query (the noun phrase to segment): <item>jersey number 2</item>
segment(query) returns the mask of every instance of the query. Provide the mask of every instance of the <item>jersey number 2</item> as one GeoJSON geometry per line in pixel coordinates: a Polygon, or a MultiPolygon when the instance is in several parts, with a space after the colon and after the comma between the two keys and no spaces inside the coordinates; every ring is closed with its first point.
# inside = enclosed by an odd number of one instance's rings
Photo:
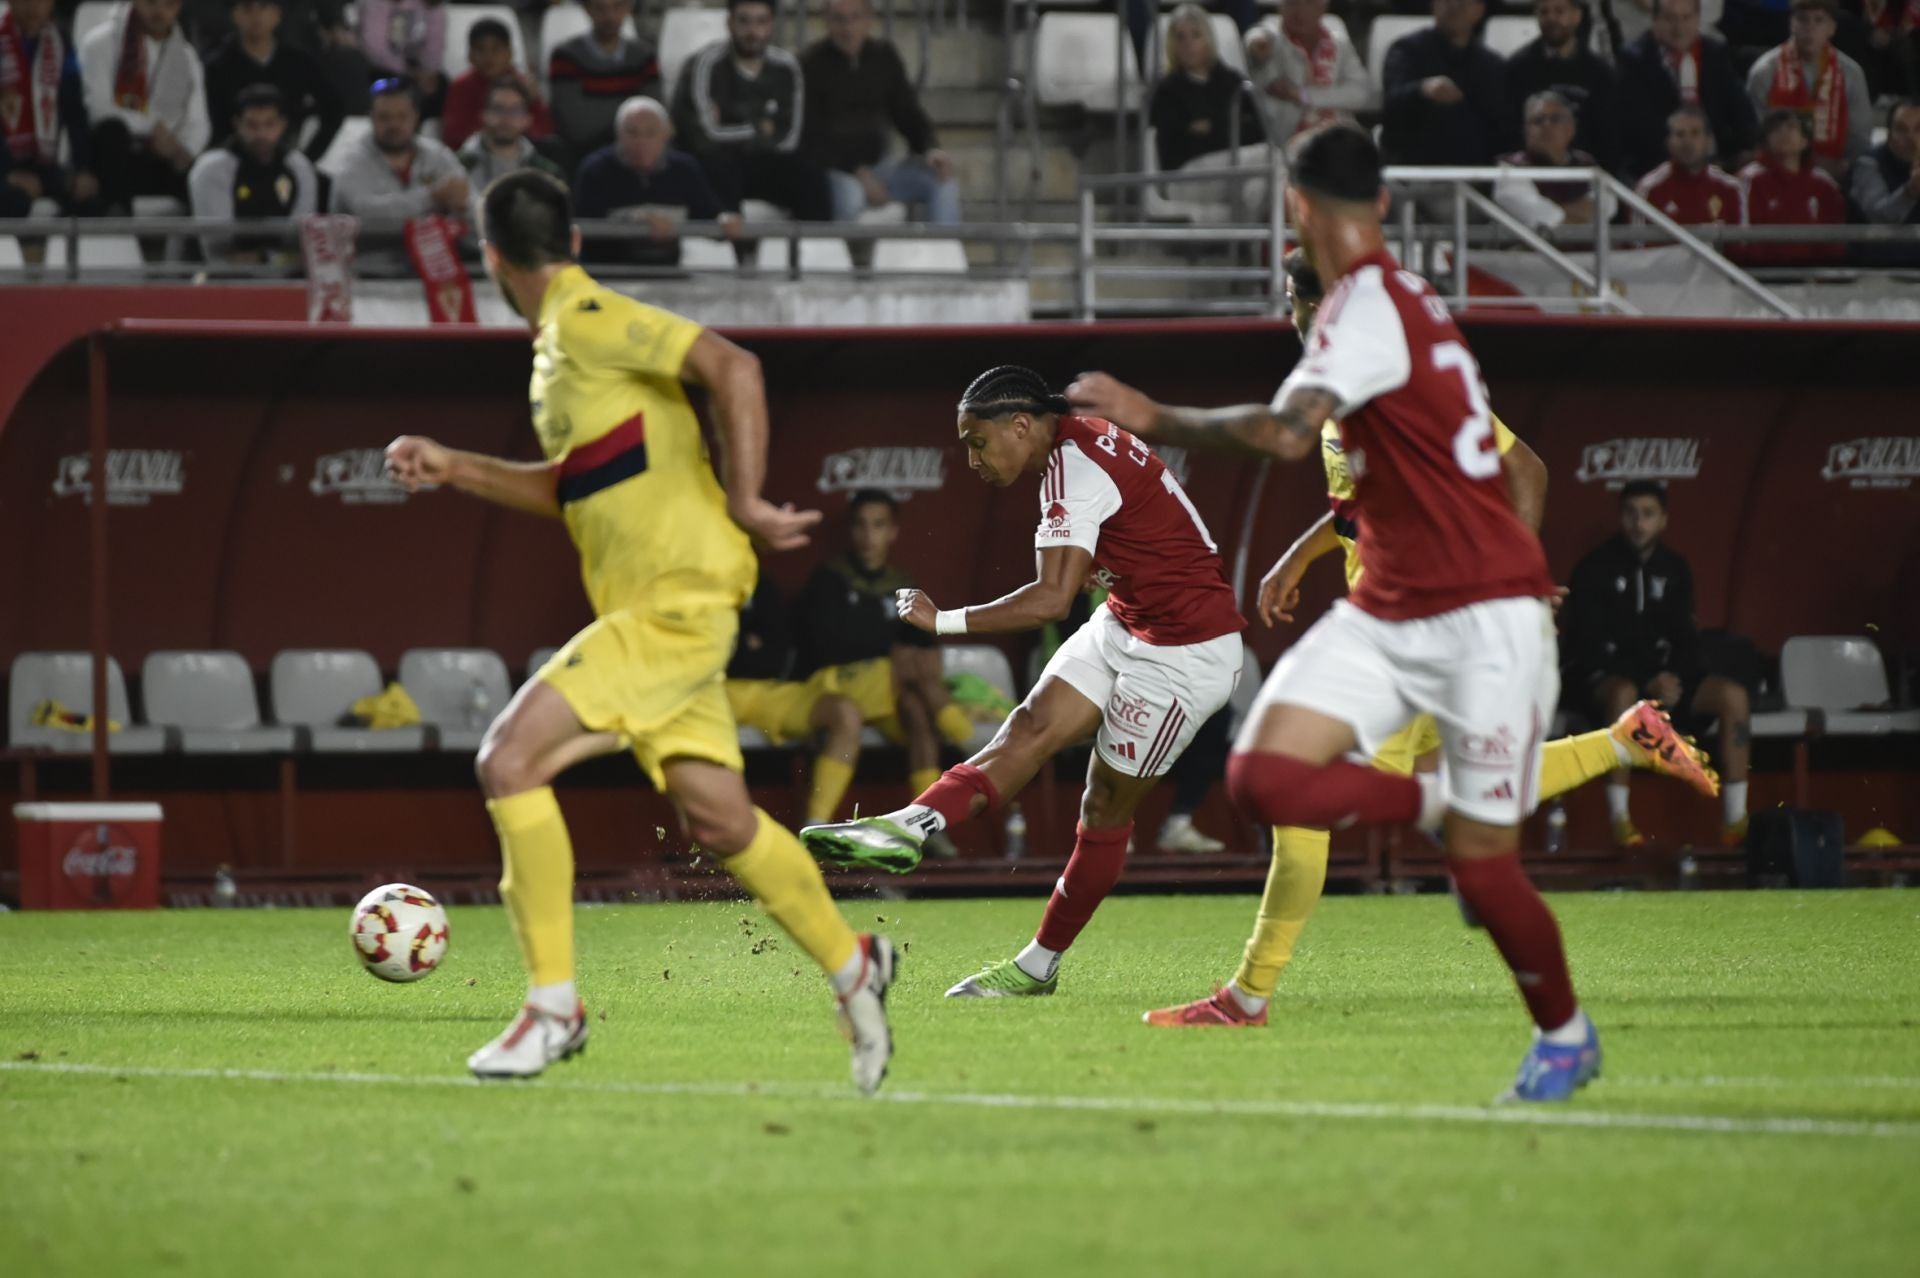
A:
{"type": "Polygon", "coordinates": [[[1498,453],[1494,446],[1494,430],[1476,364],[1468,350],[1459,342],[1444,342],[1432,347],[1432,359],[1436,370],[1456,372],[1460,376],[1471,410],[1453,438],[1453,449],[1456,462],[1469,477],[1482,480],[1497,475],[1501,467],[1498,453]]]}

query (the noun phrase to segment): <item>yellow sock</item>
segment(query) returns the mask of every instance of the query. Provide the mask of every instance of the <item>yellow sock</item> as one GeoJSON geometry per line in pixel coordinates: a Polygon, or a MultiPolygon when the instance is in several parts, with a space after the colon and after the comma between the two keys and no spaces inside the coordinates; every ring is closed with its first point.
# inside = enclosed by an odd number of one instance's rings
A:
{"type": "Polygon", "coordinates": [[[757,807],[758,832],[745,850],[722,861],[724,868],[822,969],[831,974],[845,966],[856,950],[857,938],[831,899],[818,866],[792,834],[757,807]]]}
{"type": "Polygon", "coordinates": [[[973,719],[956,703],[949,702],[936,713],[936,729],[947,742],[957,747],[964,746],[972,739],[975,727],[973,719]]]}
{"type": "Polygon", "coordinates": [[[1542,746],[1540,797],[1542,801],[1561,795],[1624,766],[1620,760],[1610,730],[1601,729],[1578,735],[1549,741],[1542,746]]]}
{"type": "Polygon", "coordinates": [[[1260,998],[1270,998],[1281,973],[1292,957],[1294,946],[1323,891],[1329,855],[1330,833],[1322,830],[1282,826],[1273,830],[1273,858],[1253,933],[1233,982],[1241,992],[1260,998]]]}
{"type": "Polygon", "coordinates": [[[855,765],[823,755],[815,760],[806,808],[808,823],[819,823],[830,821],[844,798],[855,773],[855,765]]]}
{"type": "Polygon", "coordinates": [[[942,774],[941,770],[937,768],[926,768],[909,771],[908,779],[912,794],[917,797],[937,782],[942,774]]]}
{"type": "Polygon", "coordinates": [[[503,873],[499,887],[533,985],[547,985],[574,980],[573,887],[573,854],[567,829],[552,788],[542,787],[487,802],[502,847],[503,873]]]}

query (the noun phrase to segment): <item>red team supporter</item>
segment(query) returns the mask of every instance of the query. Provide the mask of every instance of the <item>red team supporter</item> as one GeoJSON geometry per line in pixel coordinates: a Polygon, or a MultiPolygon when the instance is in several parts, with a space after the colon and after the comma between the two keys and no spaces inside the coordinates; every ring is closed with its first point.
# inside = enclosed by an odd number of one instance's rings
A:
{"type": "MultiPolygon", "coordinates": [[[[1751,225],[1836,225],[1846,222],[1846,201],[1835,181],[1813,163],[1812,132],[1804,117],[1789,109],[1771,111],[1762,122],[1762,148],[1758,158],[1740,171],[1739,177],[1745,189],[1747,217],[1751,225]]],[[[1841,258],[1846,250],[1843,244],[1758,243],[1740,246],[1733,256],[1747,265],[1798,264],[1841,258]]]]}
{"type": "Polygon", "coordinates": [[[1304,355],[1271,404],[1207,411],[1166,408],[1100,374],[1085,375],[1068,390],[1072,402],[1171,444],[1234,448],[1295,461],[1315,454],[1323,422],[1336,418],[1362,516],[1360,583],[1283,656],[1249,714],[1229,766],[1229,787],[1241,809],[1271,825],[1340,828],[1359,822],[1442,824],[1451,874],[1467,908],[1483,923],[1512,971],[1539,1031],[1508,1098],[1562,1101],[1598,1073],[1599,1038],[1575,1000],[1556,921],[1519,864],[1516,835],[1537,794],[1540,740],[1558,694],[1557,658],[1547,597],[1554,591],[1540,543],[1515,513],[1504,486],[1480,370],[1442,301],[1419,276],[1400,269],[1385,249],[1379,224],[1387,202],[1371,137],[1351,127],[1330,126],[1295,140],[1288,200],[1306,249],[1333,286],[1315,319],[1304,355]],[[1345,759],[1357,749],[1369,755],[1420,712],[1439,721],[1443,772],[1423,778],[1393,776],[1345,759]]]}
{"type": "Polygon", "coordinates": [[[1684,105],[1673,112],[1668,121],[1667,148],[1668,160],[1647,173],[1635,188],[1640,196],[1670,217],[1685,225],[1742,225],[1745,220],[1744,193],[1738,180],[1710,161],[1714,138],[1706,114],[1696,105],[1684,105]]]}
{"type": "Polygon", "coordinates": [[[950,770],[906,808],[885,816],[803,830],[801,836],[816,856],[903,871],[917,864],[924,839],[1010,798],[1059,750],[1095,738],[1073,854],[1034,939],[1015,959],[993,964],[947,991],[951,998],[1052,994],[1060,960],[1120,876],[1137,805],[1232,693],[1242,664],[1241,619],[1212,537],[1179,483],[1145,444],[1107,421],[1078,415],[1031,370],[1005,365],[976,378],[959,406],[959,434],[973,470],[991,485],[1006,487],[1025,474],[1040,474],[1037,580],[994,603],[944,612],[920,591],[902,591],[899,610],[906,621],[937,634],[1004,633],[1031,629],[1065,616],[1075,596],[1090,582],[1109,590],[1108,602],[1056,652],[1033,691],[982,753],[950,770]]]}

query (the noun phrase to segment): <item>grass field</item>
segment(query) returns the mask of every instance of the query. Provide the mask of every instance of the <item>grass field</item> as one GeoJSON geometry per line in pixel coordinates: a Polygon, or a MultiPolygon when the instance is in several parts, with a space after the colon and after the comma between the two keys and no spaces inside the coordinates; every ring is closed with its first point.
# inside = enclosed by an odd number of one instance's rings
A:
{"type": "Polygon", "coordinates": [[[1442,897],[1334,899],[1322,906],[1264,1031],[1162,1031],[1138,1024],[1141,1009],[1203,992],[1229,972],[1252,907],[1249,898],[1122,898],[1111,901],[1064,967],[1060,996],[1024,1003],[945,1003],[945,985],[1023,941],[1040,902],[850,903],[860,926],[880,925],[908,949],[894,1004],[899,1056],[878,1102],[853,1096],[821,979],[744,905],[585,908],[579,943],[595,1038],[587,1055],[528,1085],[469,1085],[460,1062],[514,1010],[522,979],[501,912],[456,910],[448,963],[418,986],[385,987],[356,970],[341,910],[0,916],[0,1274],[748,1274],[917,1275],[1222,1274],[1906,1274],[1920,1273],[1920,893],[1558,896],[1582,995],[1605,1036],[1606,1076],[1569,1108],[1489,1111],[1527,1040],[1523,1016],[1495,954],[1442,897]]]}

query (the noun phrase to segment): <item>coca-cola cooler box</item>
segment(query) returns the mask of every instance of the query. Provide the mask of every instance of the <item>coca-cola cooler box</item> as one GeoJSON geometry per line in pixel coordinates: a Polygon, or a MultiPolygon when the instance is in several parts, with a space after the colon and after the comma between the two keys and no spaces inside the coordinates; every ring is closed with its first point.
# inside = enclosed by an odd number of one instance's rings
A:
{"type": "Polygon", "coordinates": [[[33,803],[16,804],[22,908],[27,909],[147,909],[159,906],[162,810],[158,803],[33,803]]]}

